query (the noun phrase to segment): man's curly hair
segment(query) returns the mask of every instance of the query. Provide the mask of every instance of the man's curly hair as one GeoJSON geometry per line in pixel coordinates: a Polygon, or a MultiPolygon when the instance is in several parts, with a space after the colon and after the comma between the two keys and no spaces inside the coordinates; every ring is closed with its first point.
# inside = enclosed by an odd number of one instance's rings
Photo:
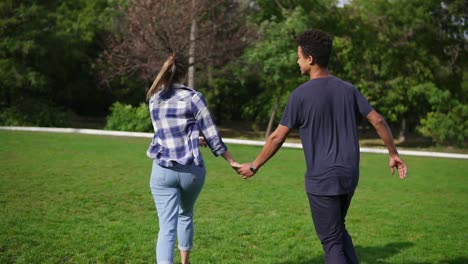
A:
{"type": "Polygon", "coordinates": [[[299,35],[296,39],[297,45],[302,48],[302,52],[305,57],[309,56],[313,56],[313,64],[316,63],[323,68],[327,68],[330,60],[332,49],[332,37],[328,34],[322,31],[316,29],[312,29],[304,32],[299,35]]]}

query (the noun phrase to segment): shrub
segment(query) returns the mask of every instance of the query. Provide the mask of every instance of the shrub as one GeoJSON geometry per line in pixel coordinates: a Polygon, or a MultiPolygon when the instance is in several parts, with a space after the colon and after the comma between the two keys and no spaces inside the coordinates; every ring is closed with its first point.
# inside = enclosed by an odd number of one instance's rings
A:
{"type": "Polygon", "coordinates": [[[0,114],[0,125],[5,126],[28,126],[57,127],[62,127],[66,125],[66,114],[59,108],[51,106],[44,102],[36,100],[23,99],[16,102],[14,105],[1,109],[0,114]]]}
{"type": "Polygon", "coordinates": [[[153,130],[149,114],[148,105],[142,102],[138,107],[133,107],[130,105],[125,105],[119,102],[115,102],[111,107],[111,112],[107,119],[105,129],[110,130],[128,131],[139,132],[150,132],[153,130]]]}
{"type": "Polygon", "coordinates": [[[425,136],[431,137],[437,144],[454,144],[462,147],[467,144],[464,140],[468,138],[468,105],[459,103],[446,113],[436,112],[430,112],[425,118],[421,120],[421,125],[418,130],[425,136]]]}

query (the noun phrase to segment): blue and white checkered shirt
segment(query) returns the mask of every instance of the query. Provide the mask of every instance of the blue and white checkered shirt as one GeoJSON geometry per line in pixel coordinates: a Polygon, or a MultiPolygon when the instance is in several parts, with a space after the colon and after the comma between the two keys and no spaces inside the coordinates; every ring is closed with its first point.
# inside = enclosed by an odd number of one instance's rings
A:
{"type": "Polygon", "coordinates": [[[186,86],[179,84],[173,84],[170,90],[163,92],[158,92],[150,98],[149,103],[150,114],[155,133],[147,152],[147,156],[157,161],[160,166],[165,167],[172,167],[177,164],[185,165],[194,164],[200,166],[203,164],[203,159],[199,150],[199,136],[201,131],[214,155],[218,156],[224,153],[227,149],[218,132],[209,111],[205,100],[202,94],[186,86]]]}

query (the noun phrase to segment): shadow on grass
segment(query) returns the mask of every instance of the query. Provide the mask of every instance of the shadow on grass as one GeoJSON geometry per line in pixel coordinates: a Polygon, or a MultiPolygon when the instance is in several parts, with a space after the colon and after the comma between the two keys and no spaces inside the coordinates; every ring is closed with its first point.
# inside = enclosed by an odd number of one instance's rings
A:
{"type": "MultiPolygon", "coordinates": [[[[391,257],[408,248],[412,247],[414,244],[410,242],[393,242],[383,246],[368,247],[356,246],[356,250],[360,261],[370,263],[386,263],[386,260],[391,257]]],[[[421,262],[420,264],[425,264],[427,263],[421,262]]]]}
{"type": "Polygon", "coordinates": [[[446,260],[439,262],[442,264],[464,264],[468,263],[468,257],[458,257],[458,258],[451,260],[446,260]]]}
{"type": "MultiPolygon", "coordinates": [[[[406,249],[413,246],[414,244],[410,242],[397,242],[393,243],[390,243],[384,246],[368,247],[356,246],[356,249],[360,263],[387,263],[388,259],[393,256],[406,249]]],[[[324,257],[323,256],[306,259],[296,260],[276,263],[279,264],[321,264],[325,263],[324,257]]],[[[440,261],[439,260],[438,264],[464,264],[468,263],[468,257],[458,257],[458,258],[440,261]]],[[[405,262],[405,264],[434,264],[429,262],[405,262]]]]}
{"type": "MultiPolygon", "coordinates": [[[[356,251],[360,262],[365,263],[386,263],[385,260],[405,249],[413,246],[413,243],[405,242],[398,242],[394,243],[390,243],[384,246],[366,247],[356,246],[356,251]]],[[[306,259],[294,261],[290,261],[278,263],[279,264],[321,264],[325,263],[323,255],[321,257],[317,257],[310,259],[306,259]]],[[[427,264],[425,263],[417,263],[420,264],[427,264]]]]}

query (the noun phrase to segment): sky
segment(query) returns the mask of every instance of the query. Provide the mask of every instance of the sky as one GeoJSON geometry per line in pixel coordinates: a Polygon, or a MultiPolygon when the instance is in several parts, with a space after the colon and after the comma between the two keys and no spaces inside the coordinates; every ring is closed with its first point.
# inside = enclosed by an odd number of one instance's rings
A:
{"type": "Polygon", "coordinates": [[[350,0],[339,0],[337,6],[341,7],[348,3],[349,3],[350,0]]]}

